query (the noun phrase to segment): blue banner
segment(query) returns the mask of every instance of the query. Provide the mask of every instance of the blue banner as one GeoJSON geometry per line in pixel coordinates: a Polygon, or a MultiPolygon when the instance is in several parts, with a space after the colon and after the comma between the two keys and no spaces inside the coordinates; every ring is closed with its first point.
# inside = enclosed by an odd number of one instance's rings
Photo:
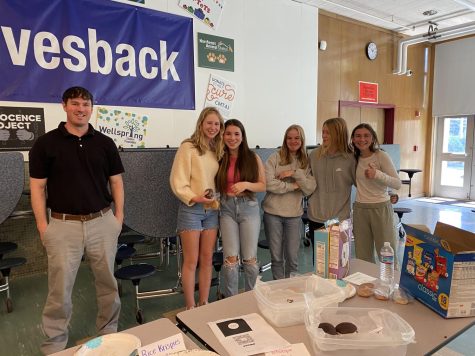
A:
{"type": "Polygon", "coordinates": [[[164,108],[175,109],[195,109],[194,84],[193,36],[193,23],[191,18],[179,16],[107,0],[0,0],[0,101],[60,102],[63,91],[72,86],[82,86],[90,90],[95,97],[95,102],[104,105],[164,108]]]}

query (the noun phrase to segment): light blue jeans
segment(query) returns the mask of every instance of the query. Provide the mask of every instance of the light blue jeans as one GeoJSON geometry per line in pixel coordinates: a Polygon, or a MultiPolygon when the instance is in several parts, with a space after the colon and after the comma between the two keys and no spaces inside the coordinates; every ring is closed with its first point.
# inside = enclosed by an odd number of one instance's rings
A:
{"type": "Polygon", "coordinates": [[[224,285],[224,295],[227,297],[238,294],[239,261],[242,261],[244,273],[244,286],[246,291],[252,290],[255,284],[259,270],[259,266],[257,260],[257,246],[260,229],[260,213],[258,201],[245,197],[226,197],[221,200],[220,219],[220,229],[222,237],[223,250],[225,262],[223,267],[224,285]],[[226,258],[235,257],[237,262],[231,262],[226,258]]]}
{"type": "Polygon", "coordinates": [[[271,256],[271,268],[274,279],[288,278],[292,272],[298,272],[298,255],[300,244],[300,228],[302,224],[301,217],[285,217],[264,213],[264,226],[266,238],[268,242],[271,256]]]}

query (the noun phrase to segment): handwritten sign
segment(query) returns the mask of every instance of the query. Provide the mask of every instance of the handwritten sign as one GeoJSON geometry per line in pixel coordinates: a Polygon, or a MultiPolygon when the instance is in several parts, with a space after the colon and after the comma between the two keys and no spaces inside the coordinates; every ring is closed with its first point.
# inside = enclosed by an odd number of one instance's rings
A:
{"type": "Polygon", "coordinates": [[[225,0],[179,0],[179,6],[190,13],[210,27],[216,29],[219,23],[224,6],[225,0]]]}
{"type": "Polygon", "coordinates": [[[231,113],[233,103],[235,98],[236,88],[235,84],[223,78],[217,76],[211,73],[207,89],[205,101],[205,107],[210,106],[216,107],[224,118],[229,118],[231,113]]]}
{"type": "Polygon", "coordinates": [[[137,349],[136,355],[141,356],[155,356],[159,355],[161,356],[170,355],[186,349],[183,337],[181,333],[175,335],[159,341],[150,344],[137,349]]]}
{"type": "Polygon", "coordinates": [[[310,354],[307,349],[305,345],[303,343],[299,343],[297,344],[293,344],[284,348],[279,349],[269,352],[264,353],[264,356],[310,356],[310,354]]]}

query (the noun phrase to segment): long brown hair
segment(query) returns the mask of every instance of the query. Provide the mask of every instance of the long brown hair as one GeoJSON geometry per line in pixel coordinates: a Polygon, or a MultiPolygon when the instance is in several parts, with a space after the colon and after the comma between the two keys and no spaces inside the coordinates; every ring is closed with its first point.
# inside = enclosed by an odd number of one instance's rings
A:
{"type": "Polygon", "coordinates": [[[351,145],[354,151],[354,155],[356,159],[357,160],[358,160],[360,155],[361,155],[361,151],[354,145],[353,140],[356,130],[361,129],[363,128],[368,130],[372,136],[372,141],[369,147],[370,152],[375,152],[380,149],[380,145],[375,130],[369,124],[365,123],[362,123],[358,125],[352,130],[351,137],[351,145]]]}
{"type": "Polygon", "coordinates": [[[291,154],[289,150],[286,142],[287,136],[291,130],[296,130],[298,133],[301,141],[301,145],[299,149],[296,154],[296,157],[300,165],[300,168],[304,169],[308,167],[308,157],[306,151],[305,138],[305,134],[303,129],[300,125],[294,124],[289,126],[285,132],[282,145],[279,151],[280,160],[279,165],[287,165],[291,163],[291,154]]]}
{"type": "Polygon", "coordinates": [[[327,127],[329,131],[331,139],[331,142],[329,147],[322,146],[317,152],[317,157],[320,158],[328,154],[330,148],[335,148],[336,151],[348,156],[352,154],[352,149],[349,143],[349,139],[348,130],[346,122],[343,118],[337,117],[326,120],[323,125],[327,127]]]}
{"type": "MultiPolygon", "coordinates": [[[[250,150],[247,141],[246,132],[242,123],[236,119],[230,119],[225,122],[225,129],[229,126],[236,126],[241,130],[242,141],[238,149],[238,154],[235,169],[235,178],[238,173],[241,181],[257,182],[259,177],[259,169],[257,161],[256,154],[250,150]]],[[[216,187],[222,196],[226,195],[227,181],[227,173],[230,162],[230,155],[229,148],[225,145],[224,150],[224,154],[221,160],[218,172],[216,176],[216,187]]],[[[245,190],[244,195],[251,197],[253,197],[255,193],[245,190]]]]}
{"type": "Polygon", "coordinates": [[[195,130],[191,137],[182,142],[191,142],[198,151],[201,156],[208,150],[215,151],[218,161],[223,155],[223,141],[224,125],[224,121],[220,113],[217,108],[213,107],[205,107],[201,112],[197,121],[195,130]],[[208,115],[213,113],[217,115],[219,119],[220,123],[220,132],[208,143],[202,128],[204,121],[208,115]]]}

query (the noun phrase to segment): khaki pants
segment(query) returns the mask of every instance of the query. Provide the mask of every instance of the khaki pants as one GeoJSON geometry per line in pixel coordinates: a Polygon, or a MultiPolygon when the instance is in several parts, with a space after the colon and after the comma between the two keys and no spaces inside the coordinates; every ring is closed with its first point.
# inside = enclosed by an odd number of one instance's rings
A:
{"type": "Polygon", "coordinates": [[[117,282],[114,276],[114,265],[117,248],[117,240],[121,227],[111,210],[102,216],[86,222],[62,220],[52,218],[45,233],[43,242],[48,256],[48,295],[42,316],[43,330],[48,339],[41,345],[41,351],[46,355],[62,350],[66,347],[68,339],[68,326],[72,312],[72,305],[71,296],[78,269],[80,265],[83,254],[87,255],[94,276],[98,309],[96,327],[99,334],[104,334],[116,332],[120,310],[120,300],[118,295],[117,282]]]}
{"type": "Polygon", "coordinates": [[[394,212],[390,201],[379,203],[361,203],[355,202],[353,208],[353,231],[355,242],[355,250],[356,258],[364,260],[373,263],[375,262],[374,255],[379,256],[379,252],[386,241],[390,243],[395,252],[395,267],[398,266],[397,259],[397,248],[398,246],[394,224],[394,212]]]}

